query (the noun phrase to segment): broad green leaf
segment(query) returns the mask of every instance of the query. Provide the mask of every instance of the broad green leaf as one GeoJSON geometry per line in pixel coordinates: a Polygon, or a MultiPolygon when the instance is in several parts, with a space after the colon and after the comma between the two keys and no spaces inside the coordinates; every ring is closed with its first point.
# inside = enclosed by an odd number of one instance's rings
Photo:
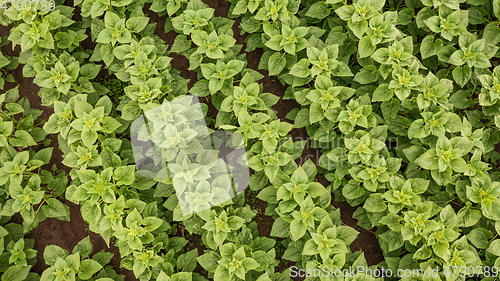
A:
{"type": "Polygon", "coordinates": [[[10,138],[9,141],[10,144],[15,147],[26,147],[36,145],[36,143],[33,138],[27,131],[23,130],[18,130],[14,133],[15,137],[16,138],[10,138]]]}
{"type": "Polygon", "coordinates": [[[371,43],[370,37],[368,36],[362,37],[358,44],[358,51],[360,58],[363,58],[368,57],[372,55],[376,49],[376,46],[373,46],[371,43]]]}
{"type": "Polygon", "coordinates": [[[330,14],[330,9],[327,4],[323,1],[319,1],[311,5],[306,14],[306,16],[319,19],[323,19],[329,16],[330,14]]]}
{"type": "Polygon", "coordinates": [[[373,65],[370,65],[363,67],[360,71],[356,73],[356,74],[353,80],[361,84],[368,84],[377,81],[378,77],[378,73],[377,68],[373,65]]]}
{"type": "Polygon", "coordinates": [[[78,273],[78,277],[83,280],[87,280],[91,278],[92,276],[93,275],[103,268],[101,264],[100,264],[96,261],[92,259],[85,259],[87,260],[82,260],[80,263],[80,270],[82,270],[78,273]]]}
{"type": "Polygon", "coordinates": [[[61,220],[69,221],[70,219],[69,207],[58,200],[54,198],[48,198],[46,201],[46,205],[43,205],[41,209],[42,209],[44,215],[49,218],[57,218],[61,220]]]}
{"type": "Polygon", "coordinates": [[[90,240],[90,238],[91,237],[87,236],[79,242],[78,243],[73,249],[73,253],[74,253],[78,252],[83,259],[87,258],[92,252],[93,250],[93,246],[90,240]]]}
{"type": "Polygon", "coordinates": [[[274,54],[269,57],[268,67],[269,69],[269,75],[278,75],[285,67],[286,63],[285,54],[281,54],[280,52],[275,52],[274,54]]]}
{"type": "Polygon", "coordinates": [[[493,0],[493,12],[496,18],[500,19],[500,0],[493,0]]]}
{"type": "Polygon", "coordinates": [[[452,75],[455,81],[460,87],[464,87],[466,83],[470,80],[472,72],[471,71],[470,67],[466,65],[461,65],[456,67],[455,67],[452,72],[452,75]]]}
{"type": "Polygon", "coordinates": [[[436,39],[434,42],[434,36],[432,35],[427,35],[423,40],[420,46],[420,51],[423,59],[436,55],[438,54],[441,49],[443,45],[443,43],[441,39],[436,39]]]}
{"type": "Polygon", "coordinates": [[[492,241],[489,246],[488,245],[487,252],[488,252],[495,255],[496,256],[500,256],[500,240],[496,239],[497,240],[492,241]]]}
{"type": "Polygon", "coordinates": [[[135,170],[135,166],[121,166],[114,170],[113,175],[113,180],[114,178],[116,184],[119,185],[131,185],[134,181],[135,177],[134,174],[135,170]]]}
{"type": "Polygon", "coordinates": [[[280,237],[284,237],[288,236],[290,229],[290,224],[286,222],[281,218],[279,218],[274,221],[271,231],[271,236],[280,237]]]}
{"type": "Polygon", "coordinates": [[[31,267],[31,265],[25,266],[18,265],[14,265],[9,267],[8,268],[2,275],[1,280],[2,281],[25,281],[30,271],[31,267]]]}
{"type": "Polygon", "coordinates": [[[60,258],[65,259],[68,254],[66,250],[64,250],[58,246],[56,245],[50,245],[46,246],[43,253],[43,257],[45,261],[46,265],[53,266],[58,258],[60,258]]]}
{"type": "Polygon", "coordinates": [[[208,251],[207,253],[198,257],[197,260],[204,269],[210,272],[214,272],[218,266],[218,262],[221,258],[218,254],[212,251],[208,251]]]}
{"type": "Polygon", "coordinates": [[[191,272],[196,268],[198,255],[198,249],[194,249],[184,254],[179,256],[177,260],[177,268],[184,271],[189,272],[191,272]]]}
{"type": "Polygon", "coordinates": [[[147,17],[130,17],[126,22],[126,26],[131,32],[138,33],[142,31],[146,26],[149,22],[149,18],[147,17]]]}

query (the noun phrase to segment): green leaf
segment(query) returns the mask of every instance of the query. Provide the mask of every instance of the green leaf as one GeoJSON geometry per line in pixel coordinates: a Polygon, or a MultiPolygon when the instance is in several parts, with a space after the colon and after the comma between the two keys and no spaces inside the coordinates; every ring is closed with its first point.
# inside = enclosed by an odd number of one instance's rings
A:
{"type": "Polygon", "coordinates": [[[385,101],[389,101],[393,96],[393,91],[390,90],[388,86],[388,84],[384,83],[385,84],[380,84],[375,90],[373,93],[372,102],[385,101]]]}
{"type": "Polygon", "coordinates": [[[367,31],[368,27],[368,22],[366,19],[362,19],[361,21],[355,23],[351,21],[348,22],[348,26],[357,38],[362,38],[363,34],[367,31]]]}
{"type": "Polygon", "coordinates": [[[441,49],[443,45],[443,43],[441,39],[436,39],[435,43],[434,40],[434,36],[432,35],[427,35],[423,40],[420,46],[420,51],[423,59],[436,55],[438,54],[441,49]]]}
{"type": "Polygon", "coordinates": [[[430,149],[427,151],[415,160],[415,162],[425,169],[430,170],[436,170],[440,167],[438,167],[438,162],[436,158],[436,153],[434,149],[430,149]]]}
{"type": "Polygon", "coordinates": [[[179,256],[177,260],[177,268],[180,270],[187,272],[191,272],[196,268],[198,255],[198,249],[194,249],[186,253],[179,256]]]}
{"type": "Polygon", "coordinates": [[[177,53],[181,53],[187,51],[191,46],[191,41],[187,39],[187,36],[183,34],[180,34],[176,36],[176,37],[170,51],[173,52],[177,53]]]}
{"type": "Polygon", "coordinates": [[[221,258],[218,254],[212,251],[209,251],[203,255],[198,257],[197,260],[204,269],[210,272],[214,272],[218,266],[218,262],[221,258]]]}
{"type": "Polygon", "coordinates": [[[282,50],[283,47],[279,45],[282,45],[280,44],[283,39],[283,36],[281,35],[275,35],[269,39],[265,44],[267,47],[275,51],[279,51],[282,50]]]}
{"type": "Polygon", "coordinates": [[[404,241],[402,236],[400,232],[390,230],[386,232],[385,232],[380,235],[380,239],[387,243],[388,251],[393,251],[399,249],[404,245],[404,241]]]}
{"type": "Polygon", "coordinates": [[[454,94],[450,96],[449,100],[453,105],[455,107],[459,109],[463,109],[468,107],[472,105],[472,100],[468,98],[472,95],[471,94],[470,92],[466,90],[459,90],[454,93],[454,94]]]}
{"type": "Polygon", "coordinates": [[[302,59],[292,67],[289,73],[292,75],[299,77],[307,77],[311,75],[311,72],[309,68],[310,63],[308,59],[304,58],[305,59],[302,59]]]}
{"type": "Polygon", "coordinates": [[[455,81],[460,87],[464,87],[466,83],[470,80],[472,72],[471,71],[470,67],[467,65],[460,65],[462,66],[458,66],[452,71],[452,75],[455,81]]]}
{"type": "Polygon", "coordinates": [[[113,178],[115,181],[117,185],[130,185],[134,182],[135,178],[134,174],[135,170],[135,166],[130,165],[132,166],[121,166],[114,170],[113,174],[113,178]]]}
{"type": "Polygon", "coordinates": [[[60,258],[65,259],[68,254],[66,250],[64,250],[58,246],[56,245],[50,245],[46,246],[43,253],[43,257],[45,261],[46,265],[53,266],[58,258],[60,258]]]}
{"type": "Polygon", "coordinates": [[[476,248],[480,249],[484,249],[488,248],[489,244],[489,239],[493,238],[493,233],[490,231],[486,229],[482,228],[476,228],[467,234],[467,238],[476,248]]]}
{"type": "Polygon", "coordinates": [[[500,0],[493,0],[493,12],[496,18],[500,18],[500,0]]]}
{"type": "Polygon", "coordinates": [[[69,207],[58,200],[54,198],[48,198],[46,201],[47,205],[43,205],[41,209],[42,209],[44,215],[49,218],[57,218],[61,220],[69,221],[70,219],[69,207]]]}
{"type": "Polygon", "coordinates": [[[157,281],[171,281],[171,279],[165,272],[162,271],[158,274],[157,281]]]}
{"type": "Polygon", "coordinates": [[[309,17],[320,19],[324,19],[330,15],[330,9],[327,4],[323,1],[319,1],[313,4],[312,4],[305,15],[309,17]]]}
{"type": "Polygon", "coordinates": [[[209,81],[205,79],[200,79],[202,80],[198,80],[188,92],[196,95],[199,97],[204,97],[210,95],[211,93],[209,89],[209,81]]]}
{"type": "Polygon", "coordinates": [[[307,226],[305,222],[303,221],[293,220],[290,225],[290,232],[293,240],[296,241],[305,235],[305,234],[307,230],[307,226]]]}
{"type": "Polygon", "coordinates": [[[12,146],[17,147],[27,147],[29,146],[36,145],[36,143],[33,138],[27,131],[23,130],[17,130],[14,134],[16,138],[9,138],[9,142],[12,146]]]}
{"type": "Polygon", "coordinates": [[[34,155],[33,159],[40,160],[45,164],[49,163],[52,156],[53,147],[47,147],[49,148],[45,148],[39,151],[34,155]]]}
{"type": "Polygon", "coordinates": [[[381,107],[384,120],[389,124],[391,124],[391,121],[396,118],[397,115],[399,111],[401,103],[398,98],[392,98],[392,99],[382,102],[381,107]]]}
{"type": "Polygon", "coordinates": [[[363,207],[368,211],[373,213],[374,212],[380,212],[384,211],[387,207],[380,195],[374,194],[372,194],[365,202],[364,206],[363,207]]]}
{"type": "Polygon", "coordinates": [[[9,267],[8,268],[2,275],[1,280],[2,281],[24,281],[26,280],[31,268],[31,265],[27,266],[14,265],[9,267]]]}
{"type": "Polygon", "coordinates": [[[93,145],[96,141],[98,137],[98,135],[96,131],[82,131],[81,136],[82,142],[83,142],[85,146],[89,147],[93,145]]]}
{"type": "Polygon", "coordinates": [[[5,107],[8,111],[8,112],[9,115],[13,115],[18,114],[24,112],[24,110],[22,106],[16,103],[7,103],[5,106],[5,107]]]}
{"type": "Polygon", "coordinates": [[[10,60],[9,60],[2,54],[0,54],[0,68],[2,68],[10,64],[10,60]]]}
{"type": "Polygon", "coordinates": [[[454,211],[450,204],[449,205],[442,210],[441,211],[440,216],[441,220],[447,227],[452,228],[456,227],[457,223],[457,216],[454,211]]]}
{"type": "Polygon", "coordinates": [[[130,17],[126,22],[126,26],[131,32],[138,33],[142,31],[146,27],[149,22],[149,18],[147,17],[130,17]]]}
{"type": "Polygon", "coordinates": [[[285,221],[281,218],[279,218],[275,220],[272,227],[270,235],[272,236],[279,237],[286,237],[289,235],[290,227],[290,223],[289,223],[285,221]]]}
{"type": "Polygon", "coordinates": [[[172,281],[192,281],[193,277],[193,273],[191,272],[179,272],[172,275],[172,281]]]}
{"type": "Polygon", "coordinates": [[[280,99],[280,97],[270,93],[263,93],[258,96],[263,100],[266,107],[271,107],[277,103],[280,99]]]}
{"type": "Polygon", "coordinates": [[[337,236],[336,238],[341,241],[346,245],[350,245],[357,237],[359,233],[359,232],[354,229],[354,228],[346,226],[338,226],[337,229],[337,236]]]}
{"type": "Polygon", "coordinates": [[[102,252],[99,252],[93,255],[92,258],[92,259],[96,261],[101,265],[103,266],[103,267],[109,263],[114,255],[112,253],[106,252],[103,250],[100,251],[102,252]]]}
{"type": "Polygon", "coordinates": [[[462,50],[457,50],[451,55],[448,61],[448,63],[459,66],[459,65],[463,65],[465,63],[463,59],[464,53],[462,50]]]}
{"type": "Polygon", "coordinates": [[[408,137],[411,138],[424,138],[429,135],[429,131],[428,133],[424,128],[424,120],[422,119],[417,119],[419,120],[415,120],[411,125],[408,131],[408,137]]]}
{"type": "Polygon", "coordinates": [[[339,8],[335,9],[335,13],[343,20],[345,21],[349,21],[355,12],[355,8],[353,6],[349,6],[345,5],[339,8]]]}
{"type": "Polygon", "coordinates": [[[310,124],[309,115],[309,109],[307,108],[302,108],[297,114],[294,124],[294,128],[302,128],[310,124]]]}
{"type": "Polygon", "coordinates": [[[469,170],[469,168],[467,164],[463,158],[455,158],[457,159],[452,159],[449,164],[449,167],[455,171],[461,173],[463,173],[469,170]]]}
{"type": "Polygon", "coordinates": [[[487,252],[488,252],[496,256],[500,256],[500,240],[496,239],[491,242],[491,243],[488,247],[487,252]]]}
{"type": "Polygon", "coordinates": [[[371,40],[369,36],[362,37],[358,44],[358,49],[359,57],[362,58],[368,57],[372,55],[376,49],[376,46],[374,46],[371,44],[371,40]]]}
{"type": "Polygon", "coordinates": [[[101,209],[99,205],[95,204],[91,204],[90,201],[84,201],[84,202],[81,206],[81,211],[83,219],[90,223],[95,224],[97,224],[101,218],[101,209]]]}
{"type": "Polygon", "coordinates": [[[378,73],[377,68],[373,65],[370,65],[363,67],[360,71],[356,73],[356,74],[353,80],[361,84],[368,84],[377,81],[378,77],[378,73]]]}
{"type": "Polygon", "coordinates": [[[321,121],[325,116],[324,117],[324,112],[323,110],[318,103],[313,103],[310,108],[310,119],[311,124],[321,121]]]}
{"type": "Polygon", "coordinates": [[[95,108],[102,107],[104,107],[104,115],[108,115],[111,113],[113,105],[111,100],[108,96],[104,96],[99,99],[99,101],[95,104],[95,108]]]}
{"type": "Polygon", "coordinates": [[[276,243],[276,240],[266,237],[256,237],[254,241],[253,242],[253,251],[267,251],[273,248],[276,243]]]}
{"type": "Polygon", "coordinates": [[[499,25],[500,23],[497,21],[492,22],[488,23],[484,29],[483,37],[488,44],[494,45],[498,44],[500,41],[500,29],[499,25]]]}
{"type": "Polygon", "coordinates": [[[108,44],[103,44],[101,47],[100,52],[102,59],[105,63],[107,66],[111,65],[114,60],[115,57],[113,53],[113,47],[110,45],[112,44],[106,43],[108,44]]]}
{"type": "Polygon", "coordinates": [[[92,259],[85,259],[87,260],[82,260],[80,263],[80,270],[82,270],[78,273],[78,277],[83,280],[87,280],[91,278],[92,276],[93,275],[103,268],[101,264],[100,264],[96,261],[92,259]]]}
{"type": "Polygon", "coordinates": [[[136,102],[130,102],[124,106],[122,110],[122,117],[124,120],[131,121],[138,117],[140,115],[141,109],[138,103],[136,102]]]}
{"type": "Polygon", "coordinates": [[[96,42],[104,44],[107,44],[111,42],[112,36],[113,34],[111,29],[103,29],[99,34],[96,40],[96,42]]]}
{"type": "Polygon", "coordinates": [[[82,258],[83,259],[87,258],[92,252],[93,250],[93,246],[90,240],[90,238],[91,237],[87,236],[79,242],[78,243],[73,249],[73,253],[74,253],[78,252],[82,258]]]}
{"type": "Polygon", "coordinates": [[[274,75],[278,75],[284,69],[286,64],[286,60],[283,55],[279,52],[277,52],[270,56],[268,64],[269,71],[269,75],[274,76],[274,75]]]}
{"type": "Polygon", "coordinates": [[[480,210],[471,209],[467,206],[464,206],[457,214],[457,218],[458,222],[457,227],[469,227],[473,226],[481,219],[482,215],[480,210]]]}

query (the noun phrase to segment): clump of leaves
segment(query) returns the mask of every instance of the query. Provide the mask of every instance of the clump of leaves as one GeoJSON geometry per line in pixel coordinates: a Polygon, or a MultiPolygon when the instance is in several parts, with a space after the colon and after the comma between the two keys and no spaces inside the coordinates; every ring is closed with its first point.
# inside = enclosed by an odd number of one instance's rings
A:
{"type": "Polygon", "coordinates": [[[114,104],[119,104],[119,102],[123,99],[125,94],[124,89],[129,84],[120,80],[121,79],[107,77],[109,78],[100,80],[99,82],[102,86],[106,87],[109,91],[107,94],[114,104]]]}

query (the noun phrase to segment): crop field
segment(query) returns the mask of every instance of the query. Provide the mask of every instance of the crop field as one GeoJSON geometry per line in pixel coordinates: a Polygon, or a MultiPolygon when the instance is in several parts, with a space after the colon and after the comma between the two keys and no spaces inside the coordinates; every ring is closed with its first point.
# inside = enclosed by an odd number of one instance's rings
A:
{"type": "Polygon", "coordinates": [[[377,280],[434,281],[499,280],[500,254],[500,19],[500,0],[0,0],[0,281],[150,280],[167,281],[373,281],[377,280]]]}

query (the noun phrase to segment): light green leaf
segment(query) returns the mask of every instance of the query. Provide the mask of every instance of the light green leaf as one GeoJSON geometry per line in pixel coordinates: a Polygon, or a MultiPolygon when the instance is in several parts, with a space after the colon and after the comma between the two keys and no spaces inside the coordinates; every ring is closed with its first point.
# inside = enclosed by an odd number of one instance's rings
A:
{"type": "Polygon", "coordinates": [[[89,279],[102,268],[102,265],[100,264],[96,261],[92,259],[87,259],[80,262],[80,270],[82,270],[78,273],[78,277],[83,280],[87,280],[89,279]]]}
{"type": "Polygon", "coordinates": [[[370,37],[368,36],[362,37],[358,44],[358,49],[359,57],[362,58],[368,57],[372,55],[376,49],[376,46],[373,46],[371,43],[370,37]]]}
{"type": "Polygon", "coordinates": [[[458,66],[452,71],[452,75],[455,81],[460,87],[464,87],[466,83],[470,80],[472,72],[471,71],[470,67],[467,65],[460,65],[462,66],[458,66]]]}
{"type": "Polygon", "coordinates": [[[26,266],[14,265],[9,267],[8,268],[2,275],[1,280],[2,281],[24,281],[26,280],[31,268],[31,265],[26,266]]]}
{"type": "Polygon", "coordinates": [[[378,73],[377,68],[373,65],[370,65],[363,67],[360,71],[356,73],[356,74],[353,80],[361,84],[368,84],[377,81],[378,77],[378,73]]]}
{"type": "Polygon", "coordinates": [[[269,71],[269,75],[278,75],[284,69],[286,64],[286,60],[283,55],[279,52],[277,52],[270,56],[268,64],[269,71]]]}

